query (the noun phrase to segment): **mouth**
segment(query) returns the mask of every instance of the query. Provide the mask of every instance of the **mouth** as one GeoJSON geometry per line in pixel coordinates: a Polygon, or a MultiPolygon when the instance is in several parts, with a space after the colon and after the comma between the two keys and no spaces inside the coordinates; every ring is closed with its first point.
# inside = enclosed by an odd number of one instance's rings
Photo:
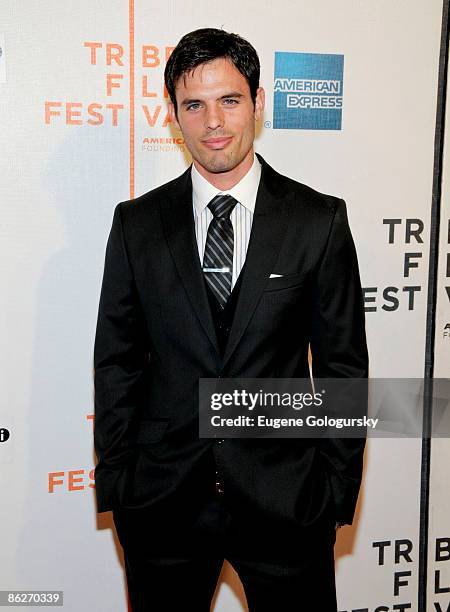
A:
{"type": "Polygon", "coordinates": [[[217,150],[225,148],[232,140],[231,136],[226,137],[214,137],[203,140],[202,143],[208,148],[213,150],[217,150]]]}

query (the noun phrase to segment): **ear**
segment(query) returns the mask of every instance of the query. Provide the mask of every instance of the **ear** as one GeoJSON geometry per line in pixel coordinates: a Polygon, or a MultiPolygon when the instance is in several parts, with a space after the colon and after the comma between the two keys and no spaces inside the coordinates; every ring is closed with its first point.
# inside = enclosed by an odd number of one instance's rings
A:
{"type": "Polygon", "coordinates": [[[260,87],[257,89],[255,101],[255,110],[254,112],[255,116],[255,120],[259,120],[261,117],[263,113],[265,105],[265,93],[264,88],[260,87]]]}
{"type": "Polygon", "coordinates": [[[181,131],[181,129],[177,119],[174,105],[170,100],[168,103],[168,108],[171,121],[173,122],[177,129],[181,131]]]}

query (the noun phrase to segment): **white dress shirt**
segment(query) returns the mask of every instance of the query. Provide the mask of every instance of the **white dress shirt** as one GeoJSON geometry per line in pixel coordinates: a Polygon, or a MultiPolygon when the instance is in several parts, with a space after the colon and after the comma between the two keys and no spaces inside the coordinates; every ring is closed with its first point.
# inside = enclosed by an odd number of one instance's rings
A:
{"type": "Polygon", "coordinates": [[[244,264],[248,247],[253,219],[257,193],[261,174],[261,165],[255,155],[254,160],[249,172],[231,189],[224,191],[220,191],[205,179],[198,171],[193,163],[191,172],[193,192],[193,209],[196,237],[200,262],[202,263],[209,224],[213,216],[207,205],[217,195],[229,194],[238,201],[231,213],[230,218],[234,233],[234,244],[232,282],[231,287],[233,288],[244,264]]]}

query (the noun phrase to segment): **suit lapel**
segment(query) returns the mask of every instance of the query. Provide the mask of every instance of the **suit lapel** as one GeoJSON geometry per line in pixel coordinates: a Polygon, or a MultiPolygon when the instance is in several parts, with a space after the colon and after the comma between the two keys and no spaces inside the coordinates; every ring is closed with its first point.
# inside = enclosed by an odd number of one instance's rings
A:
{"type": "Polygon", "coordinates": [[[170,193],[170,198],[166,201],[161,203],[161,211],[166,238],[173,258],[182,282],[198,318],[217,353],[219,354],[219,347],[205,286],[196,242],[192,203],[192,191],[191,170],[189,167],[184,174],[174,181],[174,185],[170,193]]]}
{"type": "MultiPolygon", "coordinates": [[[[242,282],[222,365],[228,362],[239,342],[257,305],[267,281],[274,268],[282,241],[288,225],[288,202],[289,194],[283,186],[282,177],[277,173],[258,155],[262,168],[260,184],[258,190],[250,239],[245,264],[242,270],[242,282]]],[[[161,203],[161,213],[167,242],[182,282],[198,318],[218,355],[221,354],[204,282],[195,234],[195,228],[192,209],[192,190],[191,171],[189,167],[174,183],[168,199],[161,203]]]]}
{"type": "Polygon", "coordinates": [[[241,273],[243,275],[231,329],[223,360],[223,367],[228,362],[239,342],[247,326],[260,298],[267,281],[274,268],[280,248],[288,223],[288,208],[287,204],[288,194],[283,187],[281,177],[258,155],[262,165],[262,170],[260,184],[258,190],[252,227],[245,264],[241,273]]]}

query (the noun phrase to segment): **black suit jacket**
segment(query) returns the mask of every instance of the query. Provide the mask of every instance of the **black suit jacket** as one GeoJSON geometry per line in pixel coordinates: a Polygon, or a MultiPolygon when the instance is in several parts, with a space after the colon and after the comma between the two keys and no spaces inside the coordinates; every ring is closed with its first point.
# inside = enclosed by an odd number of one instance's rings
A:
{"type": "Polygon", "coordinates": [[[211,447],[219,462],[229,503],[238,511],[311,525],[331,506],[335,520],[351,524],[361,480],[364,440],[328,440],[226,439],[218,449],[216,441],[198,437],[198,380],[202,377],[309,377],[308,347],[310,343],[315,377],[367,377],[368,365],[362,296],[356,254],[342,200],[321,193],[277,173],[260,157],[262,170],[253,223],[240,291],[226,349],[221,357],[198,255],[194,229],[190,168],[176,179],[132,201],[120,203],[115,210],[107,247],[94,350],[95,384],[94,442],[98,460],[95,472],[98,512],[119,508],[154,508],[176,504],[185,509],[210,484],[211,447]],[[269,278],[272,273],[284,276],[269,278]]]}

